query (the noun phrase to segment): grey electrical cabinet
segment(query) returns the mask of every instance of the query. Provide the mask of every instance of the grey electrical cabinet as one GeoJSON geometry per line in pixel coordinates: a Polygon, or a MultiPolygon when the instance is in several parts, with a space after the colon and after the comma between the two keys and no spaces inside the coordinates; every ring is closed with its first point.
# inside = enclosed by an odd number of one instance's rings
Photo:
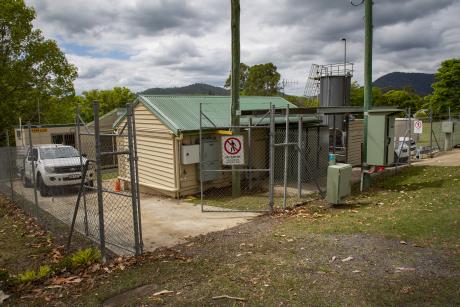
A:
{"type": "MultiPolygon", "coordinates": [[[[220,162],[221,155],[219,143],[216,138],[211,138],[207,139],[202,139],[202,151],[201,164],[203,171],[201,174],[201,178],[203,182],[211,181],[218,179],[222,177],[222,172],[218,171],[221,167],[221,160],[220,162]]],[[[200,174],[200,162],[197,165],[197,173],[200,174]]],[[[200,180],[200,177],[197,179],[200,180]]]]}
{"type": "Polygon", "coordinates": [[[345,197],[351,194],[351,186],[352,166],[349,164],[336,163],[338,164],[328,166],[327,179],[327,192],[326,199],[329,203],[334,204],[342,204],[345,197]]]}
{"type": "Polygon", "coordinates": [[[443,121],[441,125],[443,134],[444,133],[453,133],[454,131],[454,122],[452,121],[443,121]]]}
{"type": "Polygon", "coordinates": [[[402,111],[397,109],[378,109],[374,110],[370,110],[368,114],[367,148],[367,165],[384,166],[393,164],[394,160],[394,139],[395,115],[402,111]]]}

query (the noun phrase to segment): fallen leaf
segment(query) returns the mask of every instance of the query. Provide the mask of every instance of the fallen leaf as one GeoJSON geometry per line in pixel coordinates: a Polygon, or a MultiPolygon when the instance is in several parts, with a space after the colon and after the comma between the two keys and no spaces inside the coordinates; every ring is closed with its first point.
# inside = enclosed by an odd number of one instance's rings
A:
{"type": "Polygon", "coordinates": [[[354,257],[350,256],[341,260],[342,262],[346,262],[350,261],[354,259],[354,257]]]}
{"type": "Polygon", "coordinates": [[[330,263],[334,262],[337,258],[337,256],[333,256],[330,261],[330,263]]]}
{"type": "Polygon", "coordinates": [[[353,273],[360,273],[362,271],[358,270],[354,270],[354,271],[351,272],[353,273]]]}
{"type": "Polygon", "coordinates": [[[10,297],[11,296],[6,294],[2,291],[4,290],[0,290],[0,305],[2,305],[4,301],[10,297]]]}
{"type": "Polygon", "coordinates": [[[405,271],[415,271],[415,268],[399,267],[398,266],[395,270],[396,274],[397,273],[405,271]]]}
{"type": "Polygon", "coordinates": [[[62,286],[60,285],[49,285],[51,286],[46,286],[45,289],[53,289],[62,288],[62,286]]]}
{"type": "Polygon", "coordinates": [[[174,293],[174,291],[166,290],[161,290],[163,291],[156,292],[151,296],[159,296],[161,295],[174,293]]]}

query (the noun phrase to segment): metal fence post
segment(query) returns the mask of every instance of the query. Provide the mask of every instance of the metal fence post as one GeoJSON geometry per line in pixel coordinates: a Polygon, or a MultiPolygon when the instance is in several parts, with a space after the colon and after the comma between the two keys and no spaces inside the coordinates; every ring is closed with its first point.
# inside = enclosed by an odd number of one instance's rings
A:
{"type": "MultiPolygon", "coordinates": [[[[453,142],[454,140],[454,133],[450,133],[450,150],[452,151],[454,147],[453,148],[454,142],[453,142]]],[[[450,122],[452,122],[451,109],[450,105],[448,108],[449,123],[450,122]]]]}
{"type": "Polygon", "coordinates": [[[139,179],[138,162],[137,141],[136,135],[137,135],[136,131],[135,116],[134,107],[132,104],[132,115],[133,139],[133,149],[135,165],[136,183],[136,195],[137,201],[138,225],[139,231],[138,229],[139,237],[140,251],[142,254],[143,250],[143,245],[142,226],[141,211],[140,198],[139,179]]]}
{"type": "Polygon", "coordinates": [[[101,146],[100,137],[99,114],[99,102],[95,101],[93,103],[94,127],[95,146],[96,154],[96,170],[97,190],[98,212],[99,218],[99,230],[100,248],[102,260],[104,263],[106,262],[105,239],[104,214],[103,201],[102,187],[101,158],[101,146]]]}
{"type": "Polygon", "coordinates": [[[286,114],[285,118],[286,122],[285,125],[285,135],[284,156],[284,180],[283,185],[284,183],[283,202],[283,209],[286,209],[287,188],[287,184],[288,178],[287,174],[289,149],[289,144],[288,146],[289,140],[289,105],[286,105],[286,114]]]}
{"type": "Polygon", "coordinates": [[[249,118],[248,137],[248,187],[251,192],[252,188],[252,174],[251,170],[252,166],[252,152],[253,154],[252,145],[252,117],[249,118]]]}
{"type": "Polygon", "coordinates": [[[409,124],[408,129],[409,127],[409,132],[408,149],[408,154],[409,152],[408,159],[408,164],[411,165],[411,161],[412,157],[411,156],[411,149],[412,141],[411,143],[412,137],[412,118],[411,109],[409,106],[408,110],[408,114],[409,124]]]}
{"type": "Polygon", "coordinates": [[[431,106],[430,109],[430,113],[429,117],[430,125],[430,158],[433,158],[433,142],[432,138],[433,132],[432,128],[433,118],[433,112],[431,106]]]}
{"type": "Polygon", "coordinates": [[[7,152],[8,174],[10,183],[11,195],[11,201],[14,201],[14,195],[13,178],[14,172],[11,154],[11,150],[9,140],[9,134],[7,129],[5,129],[6,144],[7,148],[7,152]]]}
{"type": "MultiPolygon", "coordinates": [[[[80,118],[80,110],[79,105],[77,105],[76,112],[76,121],[75,119],[76,127],[76,134],[79,153],[80,166],[82,177],[82,179],[87,179],[83,177],[83,165],[84,165],[83,161],[81,141],[80,126],[81,125],[80,118]]],[[[89,234],[88,220],[87,211],[87,207],[85,189],[84,183],[82,186],[82,191],[81,191],[83,198],[84,219],[84,223],[85,235],[88,236],[89,234]]],[[[86,177],[86,172],[85,175],[86,177]]]]}
{"type": "Polygon", "coordinates": [[[200,188],[200,195],[201,211],[203,212],[204,211],[203,204],[204,198],[204,194],[203,187],[204,189],[203,182],[203,170],[202,172],[203,164],[202,157],[203,153],[202,134],[202,103],[200,103],[199,112],[200,112],[199,121],[199,128],[200,126],[199,133],[199,168],[200,188]]]}
{"type": "Polygon", "coordinates": [[[298,194],[299,200],[302,196],[302,168],[303,170],[302,163],[302,155],[303,149],[302,151],[303,139],[303,120],[302,116],[299,117],[298,126],[298,175],[297,173],[298,179],[298,194]]]}
{"type": "Polygon", "coordinates": [[[271,210],[272,212],[274,208],[274,168],[275,162],[274,158],[275,150],[275,106],[271,104],[270,109],[270,118],[269,141],[269,195],[269,203],[271,210]]]}
{"type": "Polygon", "coordinates": [[[137,193],[136,184],[136,176],[134,166],[133,141],[132,113],[132,105],[127,103],[127,117],[128,139],[129,164],[130,172],[130,181],[131,189],[132,209],[133,218],[134,238],[134,242],[135,246],[134,247],[136,255],[140,255],[139,231],[138,218],[137,209],[138,209],[136,197],[137,193]]]}
{"type": "MultiPolygon", "coordinates": [[[[35,164],[34,157],[32,156],[31,167],[32,171],[32,175],[31,177],[34,190],[35,213],[35,216],[38,217],[38,200],[37,189],[35,171],[35,164]]],[[[29,121],[28,125],[29,143],[29,155],[33,154],[32,132],[31,124],[29,121]]],[[[24,168],[24,177],[25,175],[26,170],[24,168]]]]}

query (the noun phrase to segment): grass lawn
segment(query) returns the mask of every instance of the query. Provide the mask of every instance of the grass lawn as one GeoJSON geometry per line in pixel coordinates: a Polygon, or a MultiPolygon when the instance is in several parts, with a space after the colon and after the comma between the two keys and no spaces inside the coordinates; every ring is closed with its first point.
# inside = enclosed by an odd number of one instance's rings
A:
{"type": "Polygon", "coordinates": [[[395,176],[381,178],[368,193],[354,196],[349,199],[346,205],[330,208],[325,205],[317,208],[324,215],[324,219],[315,219],[309,223],[299,220],[294,223],[284,223],[280,228],[288,233],[307,232],[311,233],[348,234],[358,233],[374,235],[383,235],[388,238],[407,240],[420,245],[444,249],[460,253],[460,168],[450,167],[412,167],[395,176]]]}
{"type": "Polygon", "coordinates": [[[97,305],[107,301],[112,306],[131,305],[205,306],[209,305],[294,306],[367,306],[371,305],[406,306],[452,306],[460,304],[460,168],[427,167],[413,166],[392,177],[380,178],[369,193],[351,197],[346,205],[332,208],[323,201],[316,201],[283,215],[263,216],[249,223],[227,230],[191,239],[185,244],[147,254],[139,265],[122,271],[115,271],[106,278],[90,284],[81,284],[67,291],[60,300],[67,305],[97,305]],[[214,298],[226,295],[234,298],[214,298]]]}

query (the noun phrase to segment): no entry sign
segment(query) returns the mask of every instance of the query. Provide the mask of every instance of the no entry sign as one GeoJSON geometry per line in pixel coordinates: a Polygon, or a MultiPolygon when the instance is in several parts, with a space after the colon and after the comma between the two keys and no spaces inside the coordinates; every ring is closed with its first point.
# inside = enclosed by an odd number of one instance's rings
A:
{"type": "Polygon", "coordinates": [[[244,164],[244,148],[243,136],[239,135],[234,136],[222,136],[222,160],[224,165],[240,165],[244,164]]]}
{"type": "Polygon", "coordinates": [[[414,123],[414,133],[417,134],[422,134],[423,132],[423,122],[420,120],[415,120],[414,123]]]}

